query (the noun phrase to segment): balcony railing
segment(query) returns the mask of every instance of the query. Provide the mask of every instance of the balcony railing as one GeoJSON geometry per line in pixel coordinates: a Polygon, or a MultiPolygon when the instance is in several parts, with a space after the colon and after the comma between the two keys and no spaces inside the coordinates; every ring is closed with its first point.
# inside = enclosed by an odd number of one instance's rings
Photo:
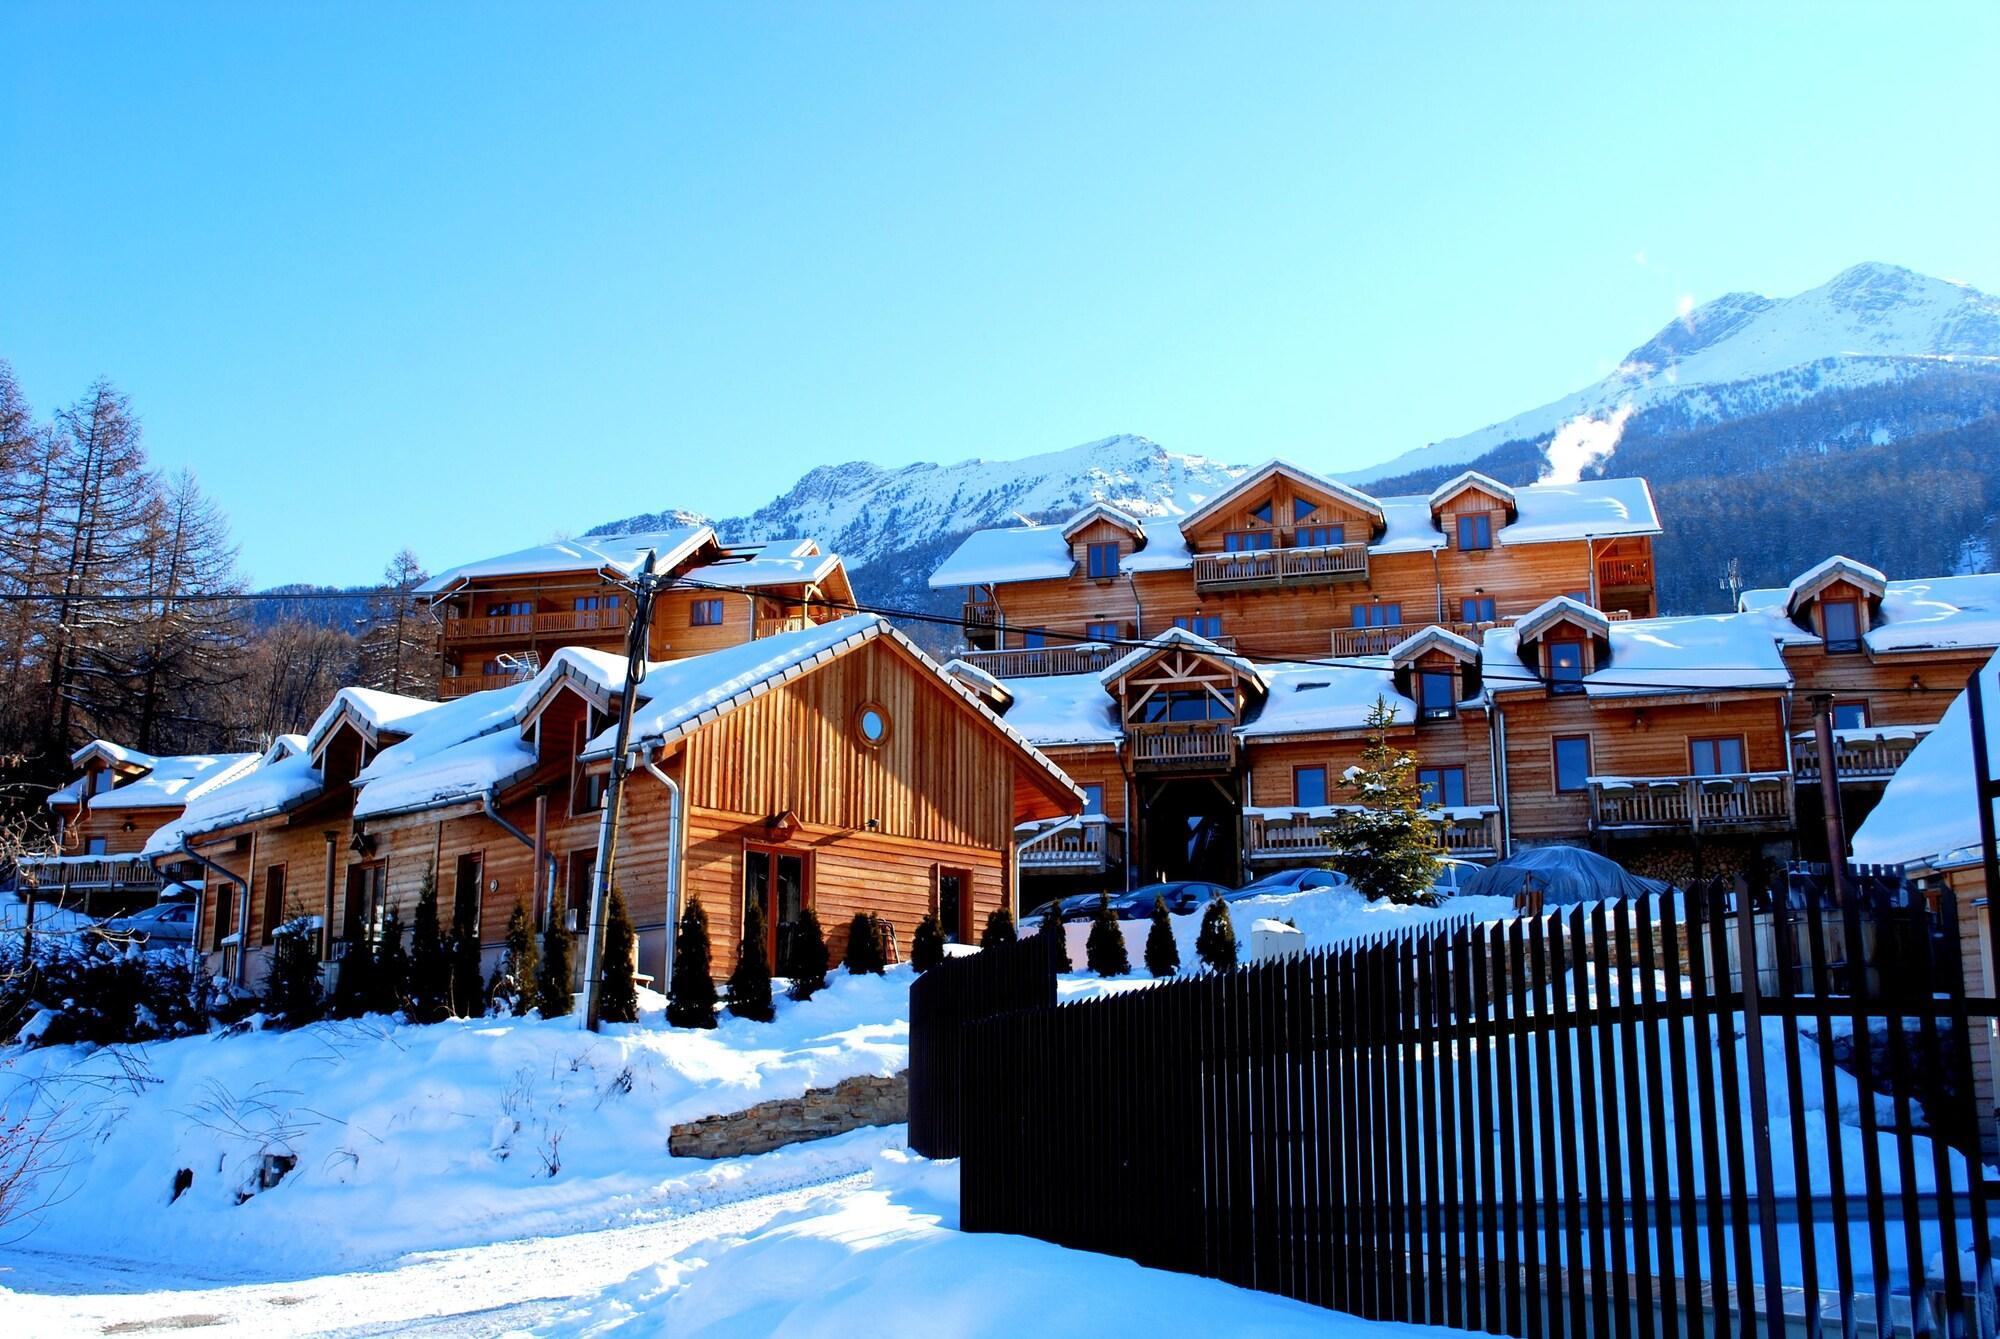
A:
{"type": "Polygon", "coordinates": [[[61,889],[157,887],[160,881],[158,873],[150,862],[135,855],[93,857],[22,857],[17,863],[19,873],[45,892],[61,889]]]}
{"type": "MultiPolygon", "coordinates": [[[[1315,809],[1254,811],[1244,814],[1244,851],[1246,860],[1327,859],[1337,852],[1328,837],[1328,823],[1344,806],[1329,806],[1315,809]]],[[[1483,808],[1438,811],[1433,818],[1439,849],[1445,854],[1463,857],[1490,857],[1499,854],[1499,812],[1483,808]]]]}
{"type": "Polygon", "coordinates": [[[1123,830],[1100,816],[1067,821],[1026,839],[1018,849],[1019,865],[1023,871],[1100,873],[1123,866],[1123,830]]]}
{"type": "Polygon", "coordinates": [[[1133,724],[1125,727],[1134,767],[1143,770],[1227,770],[1234,764],[1236,753],[1235,722],[1227,720],[1133,724]]]}
{"type": "MultiPolygon", "coordinates": [[[[1833,732],[1835,772],[1842,782],[1882,782],[1892,776],[1932,726],[1904,726],[1839,730],[1833,732]]],[[[1819,756],[1813,732],[1795,735],[1793,742],[1794,772],[1800,782],[1817,783],[1820,778],[1819,756]]]]}
{"type": "MultiPolygon", "coordinates": [[[[1333,657],[1385,655],[1403,640],[1430,624],[1419,623],[1363,627],[1338,627],[1331,630],[1331,653],[1333,657]]],[[[1490,622],[1451,622],[1435,624],[1477,642],[1481,640],[1484,630],[1499,625],[1490,622]]]]}
{"type": "Polygon", "coordinates": [[[466,674],[453,676],[444,676],[439,681],[439,695],[442,700],[450,700],[490,689],[509,687],[520,683],[533,676],[526,674],[466,674]]]}
{"type": "Polygon", "coordinates": [[[1600,557],[1597,562],[1597,582],[1600,590],[1652,588],[1654,584],[1654,566],[1651,556],[1600,557]]]}
{"type": "Polygon", "coordinates": [[[1344,544],[1304,548],[1283,548],[1195,554],[1193,560],[1194,581],[1198,590],[1259,588],[1292,585],[1322,585],[1368,579],[1369,557],[1366,544],[1344,544]]]}
{"type": "Polygon", "coordinates": [[[1684,830],[1688,831],[1764,829],[1779,830],[1792,826],[1794,814],[1792,777],[1786,772],[1700,776],[1642,777],[1589,777],[1592,830],[1684,830]]]}
{"type": "Polygon", "coordinates": [[[961,653],[965,660],[992,675],[1003,678],[1090,673],[1099,673],[1125,653],[1125,648],[1089,643],[1080,643],[1031,648],[1014,648],[995,650],[969,650],[961,653]]]}
{"type": "Polygon", "coordinates": [[[451,642],[479,641],[512,638],[538,638],[578,634],[605,635],[622,633],[629,625],[631,611],[622,605],[591,610],[567,610],[515,615],[447,618],[442,621],[444,641],[451,642]]]}

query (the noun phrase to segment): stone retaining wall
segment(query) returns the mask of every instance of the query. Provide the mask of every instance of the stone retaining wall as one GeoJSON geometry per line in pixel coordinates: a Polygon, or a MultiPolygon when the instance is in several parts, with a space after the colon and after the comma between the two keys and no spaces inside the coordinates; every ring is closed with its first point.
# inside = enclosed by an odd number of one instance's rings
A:
{"type": "Polygon", "coordinates": [[[763,1153],[787,1144],[830,1137],[866,1126],[902,1123],[908,1119],[907,1069],[891,1077],[857,1076],[832,1087],[808,1090],[802,1097],[769,1101],[739,1111],[672,1126],[667,1150],[674,1156],[721,1158],[763,1153]]]}

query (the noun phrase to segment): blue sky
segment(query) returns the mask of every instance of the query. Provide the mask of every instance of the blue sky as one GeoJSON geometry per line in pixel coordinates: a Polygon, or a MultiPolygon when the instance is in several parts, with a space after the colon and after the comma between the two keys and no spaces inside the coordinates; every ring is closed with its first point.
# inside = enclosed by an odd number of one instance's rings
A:
{"type": "Polygon", "coordinates": [[[367,581],[402,543],[436,567],[670,504],[726,516],[762,503],[816,463],[1021,456],[1123,431],[1239,462],[1282,454],[1335,471],[1509,416],[1595,379],[1677,310],[1735,288],[1789,295],[1859,260],[1883,260],[2000,289],[2000,183],[1990,137],[2000,118],[2000,6],[1819,7],[1174,5],[48,5],[1,10],[0,350],[44,412],[107,374],[134,398],[157,464],[192,467],[228,510],[256,580],[367,581]]]}

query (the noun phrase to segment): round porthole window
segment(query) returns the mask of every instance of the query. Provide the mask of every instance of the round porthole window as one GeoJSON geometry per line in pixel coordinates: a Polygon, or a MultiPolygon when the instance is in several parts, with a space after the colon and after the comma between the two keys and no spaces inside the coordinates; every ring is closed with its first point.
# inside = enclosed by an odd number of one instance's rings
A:
{"type": "Polygon", "coordinates": [[[856,727],[863,742],[870,746],[880,746],[889,735],[890,723],[888,717],[880,706],[871,703],[863,706],[856,715],[856,727]]]}

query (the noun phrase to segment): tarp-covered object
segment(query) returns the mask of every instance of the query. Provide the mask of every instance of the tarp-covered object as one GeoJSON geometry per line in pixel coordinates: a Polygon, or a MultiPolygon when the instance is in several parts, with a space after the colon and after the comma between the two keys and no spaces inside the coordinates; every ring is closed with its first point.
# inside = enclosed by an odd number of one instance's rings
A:
{"type": "Polygon", "coordinates": [[[1528,883],[1541,892],[1544,908],[1669,892],[1667,883],[1634,875],[1610,859],[1586,849],[1567,846],[1527,847],[1469,877],[1461,884],[1459,895],[1516,897],[1528,883]]]}

